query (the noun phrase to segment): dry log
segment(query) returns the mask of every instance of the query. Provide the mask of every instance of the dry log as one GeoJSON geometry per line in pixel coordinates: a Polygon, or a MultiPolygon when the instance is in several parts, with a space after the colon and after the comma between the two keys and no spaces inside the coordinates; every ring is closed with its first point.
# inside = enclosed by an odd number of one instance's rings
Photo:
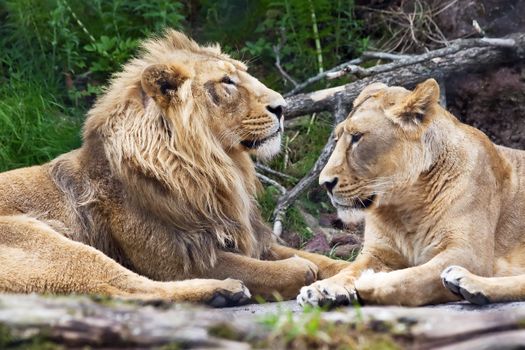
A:
{"type": "MultiPolygon", "coordinates": [[[[302,324],[300,319],[308,319],[308,314],[302,314],[295,301],[246,306],[220,310],[207,309],[199,306],[163,304],[155,306],[146,306],[135,303],[126,303],[103,299],[97,302],[87,297],[46,297],[34,295],[9,295],[1,294],[0,299],[0,349],[55,348],[49,342],[68,348],[116,349],[187,348],[239,349],[262,348],[284,348],[273,342],[278,333],[290,338],[290,327],[285,324],[294,321],[297,326],[302,324]],[[271,329],[261,324],[261,316],[269,313],[280,319],[271,329]],[[292,316],[285,310],[291,310],[292,316]]],[[[400,340],[403,348],[416,349],[486,349],[519,348],[525,344],[523,325],[525,318],[525,303],[494,304],[482,307],[461,303],[454,303],[433,307],[414,308],[367,306],[358,309],[352,306],[321,314],[318,322],[318,333],[308,333],[311,337],[328,332],[337,325],[344,325],[339,330],[360,339],[381,335],[400,340]]],[[[302,337],[300,331],[294,337],[302,337]]]]}
{"type": "Polygon", "coordinates": [[[294,81],[294,88],[285,94],[285,98],[294,95],[303,90],[308,86],[325,78],[329,78],[335,73],[342,70],[346,67],[360,64],[368,60],[375,59],[393,61],[411,57],[410,55],[392,54],[394,53],[381,52],[365,51],[361,57],[357,58],[341,64],[324,72],[320,73],[315,76],[309,78],[302,83],[298,84],[294,81]]]}
{"type": "Polygon", "coordinates": [[[366,86],[374,82],[381,82],[391,85],[400,85],[410,87],[423,80],[433,77],[440,77],[445,78],[450,75],[457,72],[474,71],[492,65],[515,61],[525,58],[525,33],[516,33],[506,38],[486,39],[463,39],[451,42],[449,46],[423,54],[400,59],[388,64],[376,66],[365,70],[368,76],[363,79],[345,85],[309,93],[295,95],[287,98],[287,106],[285,110],[285,115],[288,119],[310,113],[333,110],[337,99],[340,98],[349,106],[360,91],[366,86]]]}
{"type": "MultiPolygon", "coordinates": [[[[284,192],[282,196],[279,199],[273,213],[273,222],[274,220],[273,231],[275,235],[280,236],[282,232],[282,225],[286,211],[289,207],[299,196],[305,190],[316,181],[318,177],[328,160],[335,146],[335,141],[333,132],[332,132],[326,144],[322,150],[320,155],[310,172],[297,183],[291,190],[284,192]]],[[[336,103],[335,111],[333,113],[335,124],[339,123],[345,119],[348,113],[347,105],[343,103],[340,98],[336,103]]]]}

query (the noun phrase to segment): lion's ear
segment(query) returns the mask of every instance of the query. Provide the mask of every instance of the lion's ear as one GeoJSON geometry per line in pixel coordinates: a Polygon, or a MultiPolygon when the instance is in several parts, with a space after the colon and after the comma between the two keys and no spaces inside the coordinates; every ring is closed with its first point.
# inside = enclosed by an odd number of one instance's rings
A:
{"type": "Polygon", "coordinates": [[[162,107],[167,107],[172,99],[176,96],[177,91],[184,82],[185,80],[189,78],[189,72],[184,67],[174,64],[156,64],[146,67],[142,73],[141,82],[142,88],[146,94],[152,98],[162,107]]]}
{"type": "Polygon", "coordinates": [[[402,124],[407,123],[419,123],[424,120],[430,107],[438,103],[440,95],[440,91],[438,83],[433,79],[428,79],[422,83],[418,84],[414,90],[399,104],[395,106],[393,112],[395,116],[402,124]]]}

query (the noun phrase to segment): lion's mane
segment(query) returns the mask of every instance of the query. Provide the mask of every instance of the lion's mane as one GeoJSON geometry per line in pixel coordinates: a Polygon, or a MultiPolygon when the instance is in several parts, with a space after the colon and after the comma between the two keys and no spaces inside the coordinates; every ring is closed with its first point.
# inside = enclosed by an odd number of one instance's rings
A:
{"type": "MultiPolygon", "coordinates": [[[[85,229],[83,235],[88,235],[92,244],[103,250],[117,250],[104,235],[106,229],[95,219],[104,209],[98,204],[104,186],[104,196],[113,194],[125,202],[120,204],[128,207],[140,217],[153,215],[172,227],[174,239],[178,240],[177,249],[186,266],[204,267],[216,260],[216,250],[222,247],[256,257],[261,255],[269,236],[261,221],[255,198],[257,183],[253,163],[247,154],[237,154],[234,158],[225,151],[210,129],[203,96],[191,94],[191,81],[185,81],[179,89],[180,100],[169,108],[163,117],[160,107],[146,109],[145,105],[153,102],[145,97],[140,84],[141,72],[148,66],[166,61],[174,50],[182,50],[199,55],[208,55],[230,60],[217,46],[202,47],[178,32],[168,31],[164,37],[145,41],[140,54],[115,75],[107,89],[89,113],[84,129],[84,151],[95,163],[90,165],[92,171],[106,172],[107,182],[94,184],[82,169],[77,169],[64,158],[57,159],[52,167],[52,175],[55,182],[69,197],[85,229]]],[[[184,67],[190,71],[193,67],[184,67]]]]}

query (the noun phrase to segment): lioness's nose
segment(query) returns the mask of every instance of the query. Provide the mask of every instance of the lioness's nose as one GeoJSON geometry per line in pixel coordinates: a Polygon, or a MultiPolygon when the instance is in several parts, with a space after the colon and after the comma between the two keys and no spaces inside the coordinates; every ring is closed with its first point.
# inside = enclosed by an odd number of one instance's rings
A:
{"type": "Polygon", "coordinates": [[[320,178],[320,185],[325,187],[327,191],[331,194],[332,194],[333,189],[334,189],[338,182],[338,178],[337,177],[334,177],[330,178],[320,178]]]}

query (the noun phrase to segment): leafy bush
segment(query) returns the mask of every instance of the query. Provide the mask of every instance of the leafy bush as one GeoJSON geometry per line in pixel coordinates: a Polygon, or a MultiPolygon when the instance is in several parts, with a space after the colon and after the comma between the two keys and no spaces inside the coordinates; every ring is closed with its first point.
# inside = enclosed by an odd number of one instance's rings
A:
{"type": "Polygon", "coordinates": [[[181,2],[169,0],[157,0],[143,1],[135,0],[91,1],[69,0],[7,0],[0,3],[0,128],[0,171],[44,162],[79,145],[81,118],[108,77],[136,52],[139,40],[151,33],[160,32],[167,26],[181,29],[184,18],[181,2]]]}
{"type": "MultiPolygon", "coordinates": [[[[352,0],[201,0],[195,1],[155,0],[0,0],[0,171],[42,163],[80,145],[80,128],[85,113],[110,76],[137,51],[140,40],[167,27],[183,29],[201,42],[214,41],[221,43],[225,51],[240,59],[251,61],[251,72],[275,90],[289,90],[291,86],[276,69],[275,62],[278,56],[284,70],[299,81],[356,56],[367,46],[367,39],[362,36],[360,22],[353,16],[354,4],[352,0]]],[[[284,154],[272,162],[272,167],[299,177],[303,176],[314,163],[332,127],[331,123],[323,116],[302,122],[286,134],[284,154]]],[[[301,234],[305,241],[311,235],[296,208],[289,208],[286,227],[301,234]]],[[[270,187],[259,198],[264,217],[269,219],[278,193],[270,187]]]]}
{"type": "Polygon", "coordinates": [[[0,171],[44,162],[80,145],[80,136],[79,132],[81,120],[78,116],[72,117],[77,111],[63,106],[55,96],[56,91],[49,90],[48,86],[42,85],[41,81],[28,80],[24,77],[13,76],[8,85],[4,84],[0,85],[0,171]]]}
{"type": "MultiPolygon", "coordinates": [[[[343,61],[348,60],[358,55],[366,48],[369,40],[361,34],[361,22],[353,16],[354,4],[353,0],[276,0],[268,3],[268,8],[264,20],[260,22],[256,30],[257,41],[247,41],[242,51],[251,55],[264,57],[264,61],[273,64],[278,55],[283,69],[298,81],[302,80],[330,68],[343,61]]],[[[290,82],[282,81],[282,88],[291,88],[290,82]]]]}

